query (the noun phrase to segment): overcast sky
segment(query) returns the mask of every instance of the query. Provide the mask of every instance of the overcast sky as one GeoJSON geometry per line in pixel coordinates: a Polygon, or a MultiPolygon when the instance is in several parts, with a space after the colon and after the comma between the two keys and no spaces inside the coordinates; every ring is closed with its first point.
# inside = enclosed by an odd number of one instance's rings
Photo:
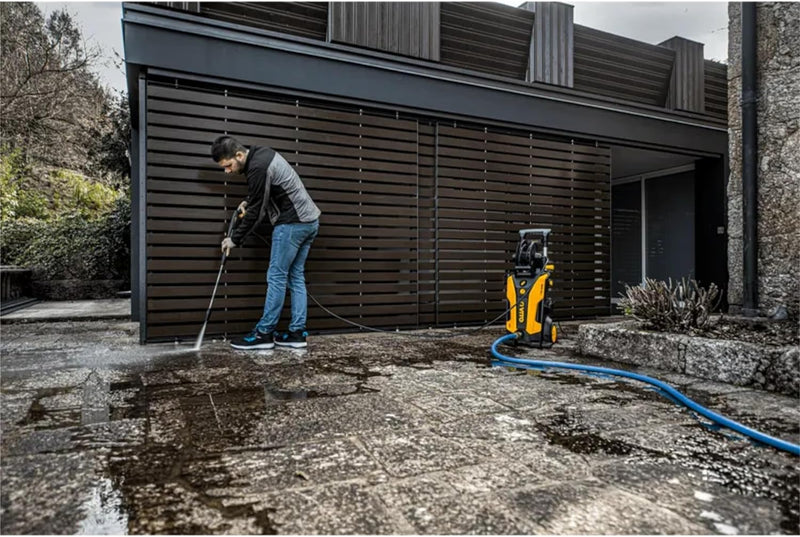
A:
{"type": "MultiPolygon", "coordinates": [[[[705,44],[704,52],[705,58],[724,62],[727,58],[727,3],[723,2],[566,2],[574,6],[574,23],[654,44],[662,42],[676,35],[705,44]]],[[[35,2],[46,14],[65,6],[76,18],[87,40],[100,46],[104,53],[104,65],[98,65],[96,69],[104,83],[118,90],[124,90],[126,86],[124,72],[114,67],[114,52],[123,57],[121,26],[121,2],[35,2]]],[[[522,0],[503,0],[502,3],[509,5],[520,5],[522,0]]]]}

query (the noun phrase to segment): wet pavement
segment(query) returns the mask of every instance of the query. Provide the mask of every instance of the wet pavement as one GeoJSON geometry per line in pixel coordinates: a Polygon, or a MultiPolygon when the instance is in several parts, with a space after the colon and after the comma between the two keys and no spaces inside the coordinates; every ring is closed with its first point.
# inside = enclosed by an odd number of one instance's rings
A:
{"type": "MultiPolygon", "coordinates": [[[[800,464],[797,458],[715,428],[642,384],[567,372],[542,372],[490,366],[488,347],[503,331],[497,328],[454,339],[424,339],[405,334],[354,334],[311,337],[309,350],[233,351],[223,342],[207,343],[196,353],[188,344],[139,346],[136,324],[113,321],[4,324],[0,334],[2,406],[2,482],[0,524],[3,533],[380,534],[533,534],[747,534],[800,534],[800,464]]],[[[788,441],[800,442],[800,410],[797,399],[656,370],[623,367],[666,381],[711,410],[788,441]]],[[[569,338],[552,351],[508,351],[519,356],[621,367],[576,356],[569,338]]]]}
{"type": "Polygon", "coordinates": [[[81,300],[63,301],[48,301],[36,303],[0,316],[0,323],[37,322],[121,320],[130,318],[131,310],[131,298],[117,298],[115,299],[81,300]]]}

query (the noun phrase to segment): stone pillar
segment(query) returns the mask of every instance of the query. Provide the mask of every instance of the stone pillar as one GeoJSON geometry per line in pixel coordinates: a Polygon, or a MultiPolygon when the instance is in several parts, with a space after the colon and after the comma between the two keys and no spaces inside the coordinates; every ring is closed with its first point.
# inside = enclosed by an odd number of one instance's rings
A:
{"type": "MultiPolygon", "coordinates": [[[[769,314],[779,305],[785,305],[793,315],[799,315],[800,305],[800,2],[783,3],[757,3],[758,58],[757,62],[758,120],[758,293],[760,314],[769,314]]],[[[741,114],[741,4],[729,3],[728,103],[730,174],[727,188],[729,245],[728,250],[729,285],[728,296],[732,312],[741,311],[743,283],[742,181],[741,114]]]]}

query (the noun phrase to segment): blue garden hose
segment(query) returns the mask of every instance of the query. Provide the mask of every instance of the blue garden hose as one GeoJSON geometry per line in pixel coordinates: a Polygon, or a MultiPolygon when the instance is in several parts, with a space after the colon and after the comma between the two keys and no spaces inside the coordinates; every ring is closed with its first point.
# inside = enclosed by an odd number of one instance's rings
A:
{"type": "Polygon", "coordinates": [[[503,362],[520,364],[540,368],[558,368],[611,375],[629,378],[650,384],[662,390],[671,398],[692,410],[716,423],[760,442],[800,457],[800,446],[765,434],[738,423],[713,412],[693,401],[662,381],[649,377],[621,370],[585,365],[558,362],[531,360],[507,356],[500,353],[496,348],[501,344],[508,342],[517,338],[517,334],[509,334],[496,339],[491,346],[491,352],[494,357],[503,362]]]}

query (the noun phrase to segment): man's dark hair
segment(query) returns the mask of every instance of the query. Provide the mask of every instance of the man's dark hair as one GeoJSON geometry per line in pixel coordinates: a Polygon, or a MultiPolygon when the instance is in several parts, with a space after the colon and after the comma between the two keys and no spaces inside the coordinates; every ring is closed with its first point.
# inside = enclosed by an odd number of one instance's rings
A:
{"type": "Polygon", "coordinates": [[[236,139],[230,136],[224,135],[217,138],[213,143],[211,149],[211,155],[215,162],[219,162],[224,159],[230,159],[234,157],[237,152],[247,152],[247,148],[236,139]]]}

